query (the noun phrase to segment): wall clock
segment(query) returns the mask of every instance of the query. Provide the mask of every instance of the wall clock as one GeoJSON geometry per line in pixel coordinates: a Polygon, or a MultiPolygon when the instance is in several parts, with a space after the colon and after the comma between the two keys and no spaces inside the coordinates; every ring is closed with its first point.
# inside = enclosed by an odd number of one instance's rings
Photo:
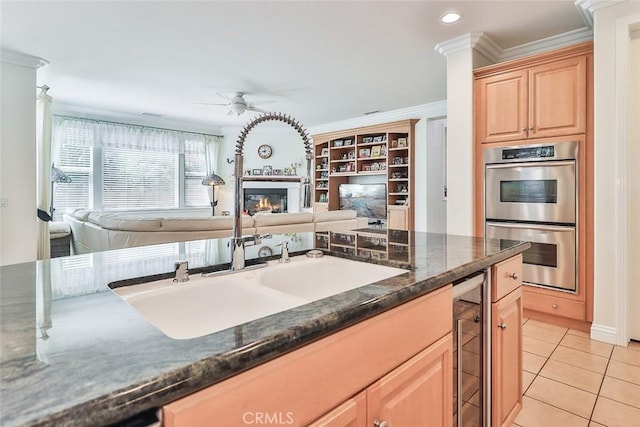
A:
{"type": "Polygon", "coordinates": [[[258,147],[258,155],[263,159],[267,159],[272,156],[273,151],[271,146],[267,144],[263,144],[258,147]]]}

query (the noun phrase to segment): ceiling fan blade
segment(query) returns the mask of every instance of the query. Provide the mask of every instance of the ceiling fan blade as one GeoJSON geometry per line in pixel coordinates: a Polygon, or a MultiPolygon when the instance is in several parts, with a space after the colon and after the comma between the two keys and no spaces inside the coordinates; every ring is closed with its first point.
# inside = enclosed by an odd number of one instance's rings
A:
{"type": "Polygon", "coordinates": [[[199,105],[216,106],[228,106],[231,104],[227,103],[206,103],[199,102],[193,104],[199,105]]]}
{"type": "Polygon", "coordinates": [[[228,116],[233,114],[233,111],[231,110],[230,109],[227,113],[228,116]]]}
{"type": "Polygon", "coordinates": [[[216,93],[218,96],[227,100],[230,101],[233,99],[224,94],[218,93],[216,91],[216,93]]]}

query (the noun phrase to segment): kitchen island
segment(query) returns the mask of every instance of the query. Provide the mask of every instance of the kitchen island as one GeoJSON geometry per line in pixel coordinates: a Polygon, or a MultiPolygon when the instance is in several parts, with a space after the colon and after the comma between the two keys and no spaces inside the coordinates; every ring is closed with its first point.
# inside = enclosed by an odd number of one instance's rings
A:
{"type": "MultiPolygon", "coordinates": [[[[155,279],[171,277],[174,261],[187,258],[192,273],[227,261],[226,239],[160,245],[111,251],[1,267],[0,310],[1,375],[0,382],[0,424],[4,426],[25,425],[105,425],[119,422],[142,413],[152,413],[158,408],[354,325],[442,288],[462,278],[519,254],[529,247],[525,242],[502,248],[499,241],[470,237],[411,232],[409,262],[363,260],[407,269],[407,273],[198,338],[178,340],[167,337],[112,291],[108,285],[120,281],[141,282],[131,279],[144,276],[155,279]]],[[[297,242],[289,247],[292,253],[313,247],[313,236],[274,236],[274,243],[283,238],[297,242]]],[[[258,248],[250,248],[249,257],[258,255],[258,248]]]]}

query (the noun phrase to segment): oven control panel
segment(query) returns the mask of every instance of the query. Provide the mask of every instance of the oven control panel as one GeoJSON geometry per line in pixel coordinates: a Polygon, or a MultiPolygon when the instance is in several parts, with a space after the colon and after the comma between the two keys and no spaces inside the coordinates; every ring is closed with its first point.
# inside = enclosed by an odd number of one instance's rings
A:
{"type": "Polygon", "coordinates": [[[546,146],[526,147],[520,148],[502,149],[502,160],[523,159],[553,158],[555,155],[555,146],[546,146]]]}

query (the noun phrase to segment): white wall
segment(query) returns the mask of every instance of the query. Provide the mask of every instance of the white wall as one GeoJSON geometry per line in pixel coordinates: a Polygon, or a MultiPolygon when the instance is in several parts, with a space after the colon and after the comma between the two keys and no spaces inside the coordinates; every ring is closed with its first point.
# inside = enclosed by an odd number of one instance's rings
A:
{"type": "MultiPolygon", "coordinates": [[[[640,167],[630,167],[629,172],[629,186],[628,190],[629,210],[629,232],[630,236],[628,254],[640,254],[640,223],[634,219],[640,218],[640,167]]],[[[629,316],[629,337],[640,341],[640,262],[631,262],[629,266],[629,316]]],[[[640,78],[636,78],[640,75],[640,30],[632,32],[631,47],[631,76],[636,76],[631,82],[629,93],[636,95],[629,97],[630,107],[631,117],[640,117],[640,78]]],[[[630,120],[629,147],[629,159],[640,159],[640,123],[636,120],[630,120]]]]}
{"type": "Polygon", "coordinates": [[[447,142],[447,157],[448,161],[447,176],[448,193],[447,204],[447,232],[451,234],[474,235],[474,98],[473,69],[490,63],[486,58],[470,48],[447,53],[447,121],[448,125],[447,142]]]}
{"type": "MultiPolygon", "coordinates": [[[[261,124],[252,130],[246,139],[244,147],[244,169],[261,169],[265,165],[270,165],[275,169],[283,169],[287,167],[291,167],[292,163],[298,163],[297,176],[306,176],[306,161],[303,140],[295,130],[284,123],[275,122],[261,124]],[[271,157],[265,160],[258,156],[257,149],[262,144],[270,144],[274,150],[271,157]]],[[[234,177],[233,179],[234,164],[228,164],[226,159],[234,159],[236,141],[242,129],[238,128],[222,128],[222,134],[224,138],[219,151],[217,173],[225,180],[226,185],[220,188],[219,200],[216,212],[233,211],[234,177]]]]}
{"type": "MultiPolygon", "coordinates": [[[[622,344],[619,333],[626,328],[625,321],[619,315],[627,301],[624,297],[624,280],[626,272],[620,270],[621,255],[626,255],[630,264],[637,264],[637,258],[626,252],[628,248],[621,246],[618,231],[628,226],[617,221],[621,212],[615,209],[619,200],[616,195],[618,189],[623,188],[627,178],[621,176],[620,170],[624,170],[623,162],[627,161],[628,168],[638,168],[637,161],[628,161],[629,157],[621,155],[627,148],[623,133],[625,129],[620,128],[620,107],[617,94],[619,78],[621,71],[617,64],[622,54],[629,61],[629,51],[617,53],[617,41],[618,37],[629,38],[629,30],[616,35],[618,23],[623,24],[627,17],[635,17],[630,20],[640,24],[640,3],[635,0],[596,10],[594,14],[594,68],[595,82],[594,93],[595,115],[594,163],[595,171],[595,225],[594,238],[595,242],[594,289],[594,319],[592,327],[592,337],[603,340],[622,344]]],[[[633,111],[629,110],[626,118],[631,122],[637,122],[640,112],[636,103],[633,111]]],[[[634,235],[625,234],[629,242],[639,241],[638,230],[634,227],[634,235]]],[[[628,86],[620,90],[628,94],[628,86]]],[[[638,94],[629,94],[629,98],[638,97],[638,94]]],[[[638,220],[630,217],[629,221],[638,220]]],[[[637,79],[638,75],[630,77],[637,79]]]]}
{"type": "Polygon", "coordinates": [[[0,208],[0,265],[5,265],[36,260],[37,256],[36,195],[36,135],[35,131],[36,113],[36,67],[18,65],[0,60],[0,197],[6,198],[7,205],[0,208]]]}

